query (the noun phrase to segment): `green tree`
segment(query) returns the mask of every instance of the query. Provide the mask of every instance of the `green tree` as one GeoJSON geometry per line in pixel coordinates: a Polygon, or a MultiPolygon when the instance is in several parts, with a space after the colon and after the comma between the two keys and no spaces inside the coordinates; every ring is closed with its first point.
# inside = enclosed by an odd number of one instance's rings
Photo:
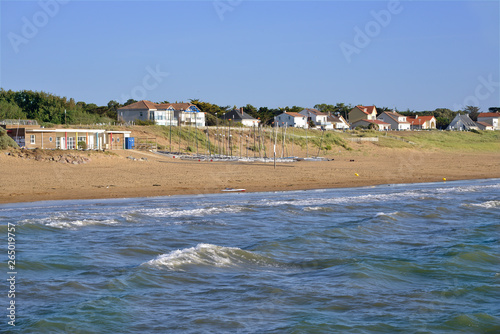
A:
{"type": "Polygon", "coordinates": [[[436,117],[436,127],[439,129],[446,129],[451,122],[449,118],[443,117],[436,117]]]}
{"type": "Polygon", "coordinates": [[[27,116],[17,104],[10,102],[7,101],[2,99],[1,101],[0,99],[0,119],[25,119],[28,117],[27,116]]]}
{"type": "Polygon", "coordinates": [[[334,105],[326,104],[317,104],[313,107],[316,109],[320,111],[320,112],[327,113],[332,113],[330,114],[337,112],[336,108],[334,105]]]}
{"type": "Polygon", "coordinates": [[[132,99],[128,99],[123,105],[123,106],[127,106],[137,102],[139,101],[132,99]]]}
{"type": "Polygon", "coordinates": [[[464,112],[466,112],[473,121],[477,121],[478,116],[480,112],[480,108],[479,107],[471,106],[466,106],[464,110],[464,112]]]}

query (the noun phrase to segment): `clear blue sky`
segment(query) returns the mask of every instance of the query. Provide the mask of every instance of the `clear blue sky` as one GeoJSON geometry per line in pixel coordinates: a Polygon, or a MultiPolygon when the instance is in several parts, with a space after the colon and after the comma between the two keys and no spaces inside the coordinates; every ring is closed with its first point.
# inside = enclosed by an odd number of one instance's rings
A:
{"type": "Polygon", "coordinates": [[[222,105],[282,107],[295,105],[309,108],[320,103],[334,104],[339,103],[395,107],[399,110],[432,110],[445,107],[456,110],[465,104],[479,106],[483,112],[492,106],[500,106],[500,35],[500,7],[498,1],[242,1],[235,0],[197,1],[2,1],[0,6],[1,30],[0,86],[5,89],[43,91],[105,106],[109,100],[123,101],[127,97],[156,101],[185,101],[194,98],[222,105]]]}

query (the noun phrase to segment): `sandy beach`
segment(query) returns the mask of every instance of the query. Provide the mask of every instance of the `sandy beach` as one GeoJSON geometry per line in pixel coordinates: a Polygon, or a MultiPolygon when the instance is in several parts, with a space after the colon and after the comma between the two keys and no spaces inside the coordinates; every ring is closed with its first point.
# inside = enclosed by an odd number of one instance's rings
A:
{"type": "Polygon", "coordinates": [[[145,151],[114,151],[110,154],[101,153],[73,152],[76,156],[85,157],[88,161],[78,164],[49,161],[38,161],[0,152],[0,203],[29,202],[46,200],[120,198],[219,193],[226,187],[243,188],[250,192],[277,191],[352,187],[404,183],[439,182],[468,179],[500,178],[500,153],[472,152],[461,153],[442,151],[423,151],[415,149],[385,149],[366,143],[360,150],[343,152],[331,156],[332,161],[279,163],[275,170],[272,163],[264,163],[188,161],[168,157],[145,151]],[[129,155],[138,160],[130,160],[129,155]]]}

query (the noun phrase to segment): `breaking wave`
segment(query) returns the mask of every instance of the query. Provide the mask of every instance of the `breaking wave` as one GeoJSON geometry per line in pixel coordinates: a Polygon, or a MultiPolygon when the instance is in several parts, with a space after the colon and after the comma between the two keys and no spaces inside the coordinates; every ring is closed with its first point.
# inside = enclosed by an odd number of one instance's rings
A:
{"type": "Polygon", "coordinates": [[[174,271],[186,271],[196,268],[235,268],[259,270],[265,268],[282,267],[283,265],[272,259],[247,251],[234,247],[226,247],[203,243],[193,247],[174,251],[167,254],[163,254],[154,259],[144,263],[144,265],[160,269],[164,268],[174,271]]]}
{"type": "Polygon", "coordinates": [[[488,209],[495,208],[500,208],[500,201],[492,200],[494,201],[489,201],[481,203],[473,204],[465,204],[462,206],[469,207],[479,207],[488,209]]]}
{"type": "Polygon", "coordinates": [[[48,227],[63,229],[74,229],[94,225],[109,225],[118,224],[119,221],[112,219],[72,219],[65,214],[61,214],[57,216],[35,219],[26,219],[19,222],[20,224],[27,225],[40,225],[48,227]]]}
{"type": "Polygon", "coordinates": [[[237,213],[245,211],[252,211],[249,208],[240,206],[228,206],[226,207],[216,207],[202,208],[182,210],[178,210],[167,208],[161,208],[145,209],[134,212],[134,214],[140,214],[152,217],[186,217],[191,216],[203,217],[207,215],[212,215],[224,213],[237,213]]]}

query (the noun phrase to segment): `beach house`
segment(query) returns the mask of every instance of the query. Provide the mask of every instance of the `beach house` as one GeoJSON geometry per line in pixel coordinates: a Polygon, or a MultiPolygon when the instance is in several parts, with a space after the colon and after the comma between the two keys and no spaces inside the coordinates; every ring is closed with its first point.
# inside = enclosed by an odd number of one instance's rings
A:
{"type": "Polygon", "coordinates": [[[117,113],[118,121],[123,122],[150,121],[154,121],[155,124],[167,126],[192,125],[201,127],[205,127],[205,113],[201,112],[197,106],[191,103],[167,103],[157,104],[147,100],[143,100],[117,109],[117,113]]]}
{"type": "Polygon", "coordinates": [[[494,130],[500,130],[500,112],[492,112],[488,113],[480,113],[477,118],[478,122],[481,122],[486,123],[492,126],[494,130]]]}
{"type": "Polygon", "coordinates": [[[277,122],[278,127],[285,127],[283,126],[292,127],[306,128],[308,127],[307,120],[307,116],[305,116],[299,113],[291,112],[285,112],[275,117],[275,121],[277,122]]]}
{"type": "Polygon", "coordinates": [[[478,130],[479,128],[475,122],[468,116],[470,115],[457,115],[452,121],[446,129],[447,130],[457,130],[461,131],[478,130]]]}
{"type": "Polygon", "coordinates": [[[329,121],[328,122],[332,123],[333,128],[337,130],[346,130],[350,128],[350,126],[348,122],[341,116],[339,116],[329,115],[327,119],[329,121]]]}
{"type": "Polygon", "coordinates": [[[130,131],[120,131],[97,129],[78,129],[56,128],[43,128],[39,126],[7,125],[5,127],[9,136],[21,147],[32,149],[38,148],[45,149],[81,149],[102,150],[107,149],[112,150],[125,148],[125,138],[130,137],[130,131]]]}
{"type": "Polygon", "coordinates": [[[416,115],[415,117],[411,117],[411,116],[406,117],[407,121],[407,122],[411,124],[411,129],[414,130],[436,129],[436,118],[433,116],[424,116],[416,115]]]}
{"type": "Polygon", "coordinates": [[[407,122],[407,117],[400,114],[394,111],[385,111],[376,118],[381,121],[382,121],[391,125],[390,129],[400,131],[410,130],[410,124],[411,123],[407,122]]]}
{"type": "Polygon", "coordinates": [[[362,106],[358,105],[349,112],[348,117],[348,121],[352,124],[360,120],[376,120],[377,118],[377,110],[375,106],[362,106]]]}
{"type": "Polygon", "coordinates": [[[486,130],[490,131],[495,129],[494,128],[492,125],[485,122],[481,122],[477,121],[479,122],[475,122],[479,129],[482,130],[486,130]]]}
{"type": "Polygon", "coordinates": [[[332,123],[328,121],[328,114],[322,112],[316,109],[311,108],[307,108],[298,113],[300,114],[307,117],[307,122],[308,122],[312,121],[315,125],[317,127],[322,129],[329,130],[333,129],[333,125],[332,123]]]}
{"type": "Polygon", "coordinates": [[[250,127],[257,126],[259,125],[260,121],[259,119],[256,119],[251,116],[245,112],[244,113],[243,108],[241,108],[237,110],[233,110],[226,113],[220,117],[224,120],[231,120],[234,124],[239,123],[240,123],[244,126],[250,127]]]}

